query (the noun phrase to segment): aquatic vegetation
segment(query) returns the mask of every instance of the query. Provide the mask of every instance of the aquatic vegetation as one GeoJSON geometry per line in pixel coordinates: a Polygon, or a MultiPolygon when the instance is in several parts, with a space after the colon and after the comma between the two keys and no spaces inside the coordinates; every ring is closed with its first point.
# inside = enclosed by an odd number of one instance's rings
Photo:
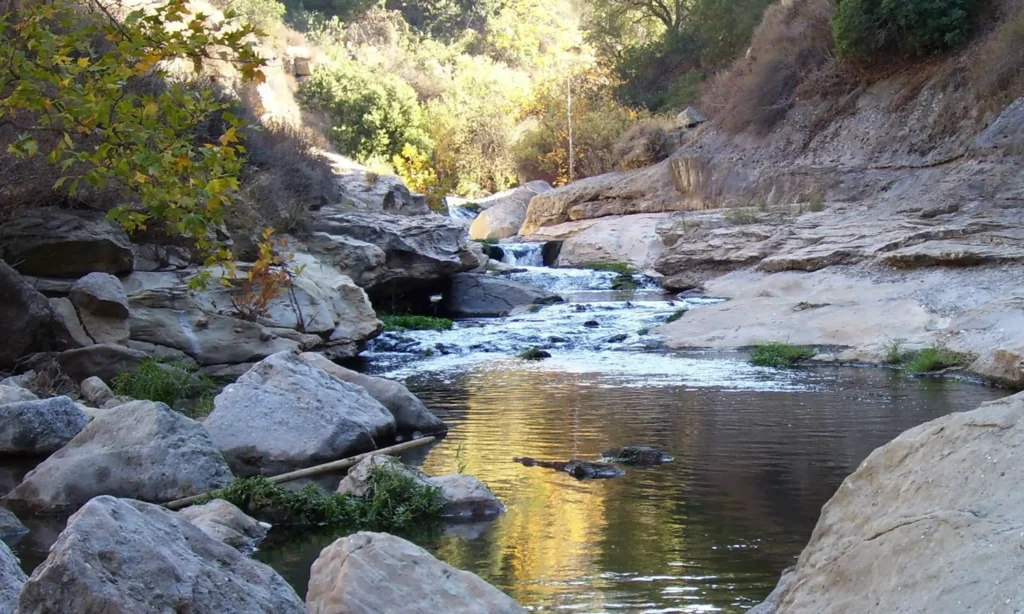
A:
{"type": "Polygon", "coordinates": [[[614,290],[634,290],[639,286],[636,280],[631,274],[622,274],[612,280],[611,287],[614,290]]]}
{"type": "Polygon", "coordinates": [[[963,366],[971,362],[972,356],[956,352],[940,347],[930,347],[921,350],[914,354],[903,367],[910,373],[923,373],[935,371],[951,367],[963,366]]]}
{"type": "Polygon", "coordinates": [[[398,530],[438,519],[445,502],[439,489],[419,483],[411,477],[382,467],[376,467],[371,470],[371,490],[365,499],[354,495],[328,493],[311,483],[299,490],[291,490],[274,483],[262,476],[237,479],[224,489],[210,493],[206,500],[217,498],[229,501],[249,515],[279,524],[300,525],[323,525],[342,526],[355,529],[398,530]]]}
{"type": "Polygon", "coordinates": [[[629,264],[624,262],[605,262],[591,261],[583,264],[581,268],[597,271],[618,273],[621,276],[630,276],[636,273],[636,269],[629,264]]]}
{"type": "Polygon", "coordinates": [[[814,357],[815,352],[810,348],[775,342],[756,346],[751,350],[750,363],[756,366],[780,368],[788,368],[793,366],[797,363],[814,357]]]}
{"type": "Polygon", "coordinates": [[[162,362],[153,358],[142,361],[136,370],[123,372],[114,378],[112,389],[116,395],[136,399],[155,401],[174,407],[184,400],[198,400],[193,411],[185,412],[193,417],[207,415],[212,409],[212,398],[217,386],[211,378],[197,375],[194,367],[183,363],[162,362]]]}
{"type": "Polygon", "coordinates": [[[409,330],[433,330],[438,331],[451,330],[453,326],[453,321],[449,319],[426,316],[400,315],[380,316],[380,320],[385,324],[385,331],[390,332],[399,332],[409,330]]]}
{"type": "Polygon", "coordinates": [[[535,347],[533,347],[525,350],[519,354],[519,359],[530,361],[539,361],[551,357],[550,353],[535,347]]]}
{"type": "Polygon", "coordinates": [[[671,323],[677,321],[683,317],[689,310],[688,308],[682,308],[677,310],[668,316],[667,315],[666,322],[671,323]]]}

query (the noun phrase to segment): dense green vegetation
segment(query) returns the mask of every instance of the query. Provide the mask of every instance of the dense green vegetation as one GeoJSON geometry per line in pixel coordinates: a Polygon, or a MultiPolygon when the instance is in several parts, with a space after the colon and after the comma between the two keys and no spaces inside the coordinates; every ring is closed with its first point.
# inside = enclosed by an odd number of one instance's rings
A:
{"type": "Polygon", "coordinates": [[[971,362],[971,357],[940,347],[929,347],[912,354],[904,364],[904,368],[911,373],[924,373],[941,370],[946,368],[963,366],[971,362]]]}
{"type": "Polygon", "coordinates": [[[525,350],[518,355],[520,359],[528,361],[539,361],[551,357],[550,353],[535,347],[532,347],[525,350]]]}
{"type": "Polygon", "coordinates": [[[675,311],[666,318],[666,323],[672,323],[677,321],[681,319],[689,310],[688,308],[680,308],[675,311]]]}
{"type": "Polygon", "coordinates": [[[941,52],[966,42],[978,4],[977,0],[838,0],[832,22],[837,52],[842,56],[863,59],[873,59],[883,52],[894,52],[915,56],[941,52]]]}
{"type": "Polygon", "coordinates": [[[178,409],[185,404],[192,409],[188,413],[194,416],[209,414],[212,404],[212,397],[217,385],[210,378],[196,374],[194,368],[186,364],[164,362],[154,359],[147,359],[142,362],[136,370],[121,372],[113,381],[112,391],[117,395],[135,399],[156,401],[178,409]]]}
{"type": "Polygon", "coordinates": [[[590,270],[616,273],[620,275],[632,275],[636,273],[636,269],[629,264],[624,262],[601,262],[594,261],[584,263],[581,268],[590,269],[590,270]]]}
{"type": "Polygon", "coordinates": [[[408,330],[433,330],[437,331],[450,330],[453,326],[453,320],[428,316],[406,315],[386,315],[380,317],[381,321],[385,324],[385,331],[394,332],[398,332],[408,330]]]}
{"type": "Polygon", "coordinates": [[[371,488],[367,497],[363,498],[326,492],[314,484],[310,484],[299,490],[291,490],[276,484],[261,476],[238,479],[226,488],[210,493],[206,500],[217,498],[229,501],[248,514],[277,524],[296,525],[328,525],[348,528],[390,531],[410,528],[418,523],[436,521],[445,503],[439,489],[421,484],[408,476],[379,466],[371,469],[371,488]]]}
{"type": "Polygon", "coordinates": [[[792,345],[784,343],[774,342],[755,346],[751,351],[750,358],[750,363],[756,366],[779,368],[789,368],[799,362],[813,358],[815,354],[814,350],[806,347],[792,345]]]}

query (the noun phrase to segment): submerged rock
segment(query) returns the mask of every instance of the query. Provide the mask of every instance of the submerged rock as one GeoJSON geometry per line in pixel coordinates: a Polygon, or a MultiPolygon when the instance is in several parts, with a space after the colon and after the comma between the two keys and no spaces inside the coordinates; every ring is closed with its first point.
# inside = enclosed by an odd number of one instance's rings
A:
{"type": "Polygon", "coordinates": [[[300,614],[305,611],[302,602],[287,582],[269,567],[243,555],[233,548],[211,537],[179,515],[157,506],[137,501],[101,496],[90,501],[69,519],[67,526],[51,549],[46,561],[39,566],[25,584],[18,601],[18,613],[63,612],[121,614],[188,612],[201,613],[300,614]]]}
{"type": "Polygon", "coordinates": [[[20,593],[27,578],[17,557],[4,542],[0,541],[0,612],[7,613],[13,613],[20,593]]]}
{"type": "Polygon", "coordinates": [[[52,453],[62,448],[84,428],[89,421],[87,417],[69,397],[62,396],[47,399],[24,401],[0,405],[0,455],[40,455],[52,453]]]}
{"type": "Polygon", "coordinates": [[[622,447],[616,447],[602,452],[601,456],[606,459],[619,463],[640,466],[652,466],[673,460],[670,457],[653,448],[644,446],[624,446],[622,447]]]}
{"type": "Polygon", "coordinates": [[[338,540],[323,550],[312,567],[306,602],[308,614],[389,614],[395,612],[414,614],[433,614],[441,612],[449,614],[518,614],[526,611],[509,597],[474,574],[454,568],[438,560],[421,548],[396,536],[380,533],[361,532],[338,540]]]}
{"type": "Polygon", "coordinates": [[[395,421],[390,412],[361,387],[341,380],[290,352],[281,352],[262,360],[215,398],[213,411],[204,423],[216,447],[222,452],[234,471],[239,475],[275,474],[334,460],[362,451],[376,449],[376,440],[394,433],[395,421]]]}
{"type": "Polygon", "coordinates": [[[266,536],[267,526],[247,515],[234,505],[222,499],[215,499],[208,503],[183,509],[178,514],[210,536],[232,547],[244,552],[252,549],[266,536]]]}
{"type": "Polygon", "coordinates": [[[949,415],[906,431],[890,443],[874,451],[840,487],[835,496],[824,506],[816,527],[791,576],[784,577],[773,600],[758,610],[759,614],[811,614],[936,611],[938,595],[950,608],[984,612],[1009,612],[1024,601],[1024,585],[1020,581],[1024,547],[1024,493],[1019,486],[1024,480],[1024,467],[1017,458],[1024,441],[1024,393],[980,406],[976,411],[949,415]]]}
{"type": "Polygon", "coordinates": [[[228,466],[201,425],[161,403],[146,401],[134,401],[101,412],[67,444],[26,475],[25,479],[4,499],[13,509],[38,513],[74,510],[97,495],[114,495],[149,501],[162,502],[199,494],[227,485],[233,479],[228,466]]]}
{"type": "Polygon", "coordinates": [[[612,464],[575,459],[567,461],[546,461],[525,457],[517,457],[512,460],[528,467],[543,467],[565,472],[580,480],[587,479],[608,479],[624,476],[625,472],[620,468],[612,464]]]}

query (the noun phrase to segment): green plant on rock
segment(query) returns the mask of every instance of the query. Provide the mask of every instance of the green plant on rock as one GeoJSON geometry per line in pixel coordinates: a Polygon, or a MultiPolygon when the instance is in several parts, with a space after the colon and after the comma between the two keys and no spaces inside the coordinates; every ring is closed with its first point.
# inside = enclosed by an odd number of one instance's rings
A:
{"type": "Polygon", "coordinates": [[[815,195],[810,198],[808,205],[808,210],[811,212],[822,212],[825,208],[825,203],[823,197],[819,195],[815,195]]]}
{"type": "Polygon", "coordinates": [[[381,316],[380,319],[384,323],[386,332],[399,332],[409,330],[432,330],[437,331],[452,330],[454,322],[449,319],[426,316],[404,315],[392,315],[390,316],[381,316]]]}
{"type": "Polygon", "coordinates": [[[210,408],[213,393],[216,389],[216,384],[208,377],[196,375],[194,367],[183,363],[165,362],[154,359],[148,359],[141,362],[136,370],[122,372],[113,379],[113,392],[118,396],[160,402],[174,408],[183,401],[190,400],[195,401],[195,411],[186,413],[197,415],[210,408]]]}
{"type": "Polygon", "coordinates": [[[903,362],[906,353],[905,348],[905,340],[901,338],[896,338],[888,341],[884,346],[884,360],[885,364],[894,365],[899,365],[903,362]]]}
{"type": "Polygon", "coordinates": [[[621,276],[631,276],[636,273],[635,268],[630,264],[623,262],[610,262],[590,261],[584,263],[580,268],[588,269],[596,271],[609,272],[616,273],[621,276]]]}
{"type": "Polygon", "coordinates": [[[535,347],[533,347],[525,350],[518,355],[520,359],[528,361],[539,361],[551,357],[550,353],[535,347]]]}
{"type": "Polygon", "coordinates": [[[634,290],[639,286],[636,280],[632,275],[626,274],[622,274],[612,280],[611,287],[614,290],[634,290]]]}
{"type": "Polygon", "coordinates": [[[727,210],[724,215],[725,221],[731,225],[748,225],[758,223],[759,219],[756,210],[752,208],[742,207],[734,207],[727,210]]]}
{"type": "Polygon", "coordinates": [[[911,373],[924,373],[936,371],[952,367],[959,367],[967,365],[972,361],[972,357],[966,354],[956,352],[940,347],[928,347],[917,352],[905,363],[904,368],[911,373]]]}
{"type": "Polygon", "coordinates": [[[689,310],[688,308],[680,308],[675,311],[666,318],[666,323],[672,323],[677,321],[683,317],[689,310]]]}
{"type": "Polygon", "coordinates": [[[750,356],[750,363],[755,366],[779,368],[790,368],[799,362],[811,359],[815,356],[814,349],[782,343],[774,342],[755,346],[752,350],[750,356]]]}

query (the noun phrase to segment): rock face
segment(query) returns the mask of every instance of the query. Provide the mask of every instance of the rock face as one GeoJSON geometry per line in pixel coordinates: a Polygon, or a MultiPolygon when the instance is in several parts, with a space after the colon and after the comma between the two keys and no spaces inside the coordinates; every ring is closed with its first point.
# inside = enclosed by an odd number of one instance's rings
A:
{"type": "Polygon", "coordinates": [[[0,405],[0,455],[40,455],[53,453],[63,447],[83,429],[88,422],[88,418],[70,398],[62,396],[39,400],[31,400],[0,405]]]}
{"type": "Polygon", "coordinates": [[[301,614],[304,610],[302,602],[287,583],[273,570],[211,537],[179,516],[158,506],[131,500],[103,496],[93,499],[69,519],[67,526],[51,549],[49,555],[26,582],[18,602],[18,613],[65,612],[124,614],[167,612],[238,612],[276,614],[301,614]]]}
{"type": "Polygon", "coordinates": [[[627,263],[639,271],[645,271],[653,268],[665,247],[661,233],[670,229],[676,214],[661,213],[606,217],[598,219],[571,222],[540,228],[530,236],[530,240],[561,241],[560,248],[554,264],[560,267],[579,267],[591,263],[627,263]]]}
{"type": "Polygon", "coordinates": [[[504,512],[505,508],[489,488],[473,476],[458,474],[431,477],[413,467],[405,465],[396,458],[380,455],[374,455],[365,459],[350,470],[337,489],[338,494],[349,494],[363,498],[371,491],[371,476],[373,469],[378,468],[406,475],[421,485],[439,488],[446,504],[441,513],[442,517],[460,520],[481,520],[494,518],[504,512]]]}
{"type": "Polygon", "coordinates": [[[20,593],[27,577],[21,567],[19,560],[4,542],[0,541],[0,612],[13,613],[20,593]]]}
{"type": "Polygon", "coordinates": [[[516,188],[475,202],[483,210],[475,219],[470,227],[469,234],[471,240],[502,239],[512,237],[518,234],[526,217],[528,207],[532,198],[538,194],[546,193],[552,189],[550,185],[542,181],[534,181],[516,188]]]}
{"type": "Polygon", "coordinates": [[[1024,439],[1024,394],[982,405],[975,411],[947,416],[907,431],[870,455],[844,483],[822,511],[822,515],[790,579],[781,584],[776,607],[766,612],[801,613],[933,612],[938,594],[946,604],[969,604],[970,609],[982,612],[1006,611],[1024,602],[1024,587],[1018,582],[1024,538],[1021,531],[1024,496],[1018,486],[1024,477],[1024,467],[1014,459],[1024,439]]]}
{"type": "Polygon", "coordinates": [[[32,287],[13,269],[0,260],[0,336],[4,341],[0,346],[0,371],[12,368],[20,357],[32,352],[52,351],[69,347],[73,344],[70,335],[55,316],[46,297],[32,287]]]}
{"type": "Polygon", "coordinates": [[[561,297],[540,288],[494,276],[468,273],[463,273],[453,276],[450,289],[445,295],[444,306],[447,312],[453,315],[463,317],[486,317],[507,315],[516,307],[535,304],[544,305],[562,301],[561,297]]]}
{"type": "Polygon", "coordinates": [[[47,277],[78,278],[93,272],[103,272],[117,275],[131,272],[134,259],[130,241],[125,233],[116,223],[105,220],[100,213],[54,209],[30,209],[0,227],[0,257],[11,263],[23,274],[47,277]]]}
{"type": "Polygon", "coordinates": [[[204,423],[211,437],[237,474],[244,475],[280,473],[337,459],[376,447],[375,440],[395,432],[395,422],[390,413],[361,387],[342,381],[290,352],[282,352],[262,360],[215,398],[213,411],[204,423]]]}
{"type": "Polygon", "coordinates": [[[227,485],[232,479],[231,471],[201,425],[161,403],[146,401],[134,401],[102,412],[66,445],[34,469],[5,499],[12,509],[34,512],[75,510],[91,498],[100,495],[124,496],[146,501],[163,502],[206,492],[227,485]]]}
{"type": "Polygon", "coordinates": [[[307,611],[311,614],[362,614],[399,612],[426,613],[443,612],[473,614],[484,612],[494,614],[526,612],[515,601],[474,574],[456,569],[439,561],[424,550],[400,538],[388,534],[361,532],[338,540],[323,550],[312,568],[307,600],[307,611]]]}
{"type": "Polygon", "coordinates": [[[401,432],[418,432],[426,434],[445,432],[447,428],[445,424],[425,407],[422,402],[403,385],[395,381],[366,375],[342,367],[328,360],[324,355],[315,353],[302,353],[301,358],[341,380],[361,387],[390,412],[394,418],[397,430],[401,432]]]}
{"type": "Polygon", "coordinates": [[[251,551],[266,535],[268,529],[258,521],[250,517],[231,503],[221,499],[216,499],[203,505],[192,506],[179,511],[178,515],[202,530],[207,535],[243,552],[251,551]]]}

